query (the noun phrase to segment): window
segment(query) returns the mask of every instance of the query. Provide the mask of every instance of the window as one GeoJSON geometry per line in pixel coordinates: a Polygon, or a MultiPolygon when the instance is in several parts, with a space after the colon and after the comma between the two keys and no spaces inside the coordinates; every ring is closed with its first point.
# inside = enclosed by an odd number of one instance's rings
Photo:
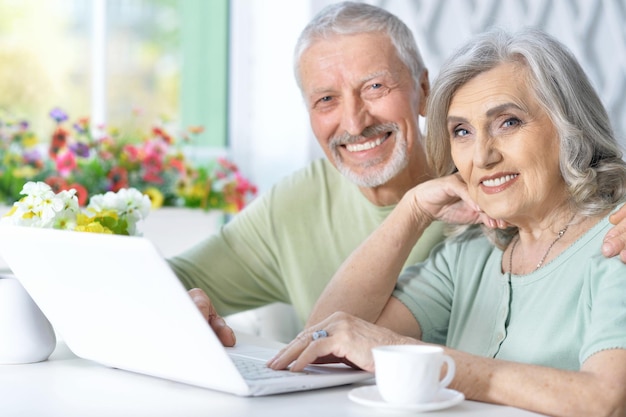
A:
{"type": "Polygon", "coordinates": [[[0,68],[0,116],[28,120],[45,141],[53,124],[48,114],[53,107],[61,107],[73,119],[92,117],[94,123],[104,122],[117,128],[145,128],[161,117],[178,122],[181,126],[202,125],[206,131],[199,137],[199,145],[219,147],[226,144],[227,51],[228,1],[175,0],[0,0],[0,59],[3,64],[0,68]]]}

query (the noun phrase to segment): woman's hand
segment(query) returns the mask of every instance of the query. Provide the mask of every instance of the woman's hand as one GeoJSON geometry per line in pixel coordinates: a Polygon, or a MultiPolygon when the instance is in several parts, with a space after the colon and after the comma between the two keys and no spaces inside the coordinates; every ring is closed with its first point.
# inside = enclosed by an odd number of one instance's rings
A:
{"type": "Polygon", "coordinates": [[[267,363],[268,367],[275,369],[285,369],[289,367],[293,371],[301,371],[308,365],[312,363],[320,363],[341,362],[374,373],[374,364],[371,350],[374,346],[397,344],[418,343],[418,341],[398,334],[388,329],[373,324],[343,312],[337,312],[316,325],[303,331],[267,363]],[[319,330],[324,330],[328,335],[314,340],[312,335],[319,330]]]}
{"type": "Polygon", "coordinates": [[[493,219],[483,212],[480,208],[471,198],[468,192],[467,186],[459,174],[453,174],[448,176],[424,182],[410,191],[414,210],[419,215],[425,216],[451,224],[475,224],[482,223],[491,228],[507,228],[509,224],[502,220],[493,219]]]}

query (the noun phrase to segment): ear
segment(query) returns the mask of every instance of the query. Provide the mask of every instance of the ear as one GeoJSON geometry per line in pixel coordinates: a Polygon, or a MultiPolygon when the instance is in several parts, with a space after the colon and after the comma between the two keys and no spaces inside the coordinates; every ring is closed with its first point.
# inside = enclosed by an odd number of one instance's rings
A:
{"type": "Polygon", "coordinates": [[[424,69],[420,77],[419,90],[420,96],[419,113],[422,117],[426,117],[426,107],[427,99],[430,93],[430,86],[428,74],[428,70],[424,69]]]}

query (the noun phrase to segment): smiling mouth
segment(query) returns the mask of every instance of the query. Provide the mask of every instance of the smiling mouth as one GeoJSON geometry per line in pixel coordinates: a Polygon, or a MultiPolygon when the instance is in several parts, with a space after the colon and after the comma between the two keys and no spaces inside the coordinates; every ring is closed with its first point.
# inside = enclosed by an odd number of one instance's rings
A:
{"type": "Polygon", "coordinates": [[[383,137],[372,140],[362,143],[354,143],[345,145],[346,149],[350,152],[357,152],[369,150],[375,148],[379,146],[387,140],[391,134],[391,131],[383,137]]]}
{"type": "Polygon", "coordinates": [[[482,184],[487,187],[497,187],[502,185],[516,178],[519,174],[508,174],[510,175],[505,175],[499,178],[490,179],[482,181],[482,184]]]}

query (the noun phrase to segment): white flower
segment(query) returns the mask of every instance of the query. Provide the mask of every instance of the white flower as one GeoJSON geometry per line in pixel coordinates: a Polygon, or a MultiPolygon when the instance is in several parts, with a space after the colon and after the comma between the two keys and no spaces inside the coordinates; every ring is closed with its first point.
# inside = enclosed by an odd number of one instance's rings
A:
{"type": "Polygon", "coordinates": [[[128,215],[137,221],[146,218],[150,211],[151,205],[150,198],[136,189],[132,188],[128,189],[121,189],[118,193],[119,204],[123,206],[128,215]]]}
{"type": "MultiPolygon", "coordinates": [[[[55,194],[50,186],[42,182],[27,182],[20,193],[25,195],[21,200],[15,203],[11,211],[1,218],[0,222],[23,226],[75,230],[78,222],[77,217],[80,211],[75,189],[60,192],[55,194]]],[[[136,226],[137,222],[146,218],[149,213],[151,204],[148,196],[144,195],[136,189],[132,188],[93,196],[87,209],[92,213],[111,211],[115,212],[118,218],[125,220],[127,226],[126,231],[131,235],[137,235],[136,226]]]]}
{"type": "Polygon", "coordinates": [[[52,192],[52,188],[44,182],[39,181],[35,182],[29,181],[24,185],[22,191],[19,193],[36,197],[40,197],[48,192],[52,192]]]}
{"type": "Polygon", "coordinates": [[[64,209],[65,205],[63,198],[59,197],[51,190],[43,194],[39,199],[39,214],[43,222],[48,222],[53,221],[57,214],[64,209]]]}
{"type": "Polygon", "coordinates": [[[99,212],[107,210],[112,210],[118,213],[119,216],[126,219],[128,226],[128,231],[130,235],[137,235],[136,223],[146,218],[150,211],[151,204],[149,197],[134,188],[129,189],[120,189],[117,193],[111,192],[94,196],[90,199],[90,203],[87,209],[95,212],[99,212]]]}
{"type": "Polygon", "coordinates": [[[64,212],[69,205],[72,198],[77,201],[73,193],[55,194],[49,185],[43,182],[27,182],[20,193],[26,196],[14,204],[13,214],[9,217],[3,219],[3,222],[32,227],[51,227],[56,221],[58,214],[64,212]]]}

